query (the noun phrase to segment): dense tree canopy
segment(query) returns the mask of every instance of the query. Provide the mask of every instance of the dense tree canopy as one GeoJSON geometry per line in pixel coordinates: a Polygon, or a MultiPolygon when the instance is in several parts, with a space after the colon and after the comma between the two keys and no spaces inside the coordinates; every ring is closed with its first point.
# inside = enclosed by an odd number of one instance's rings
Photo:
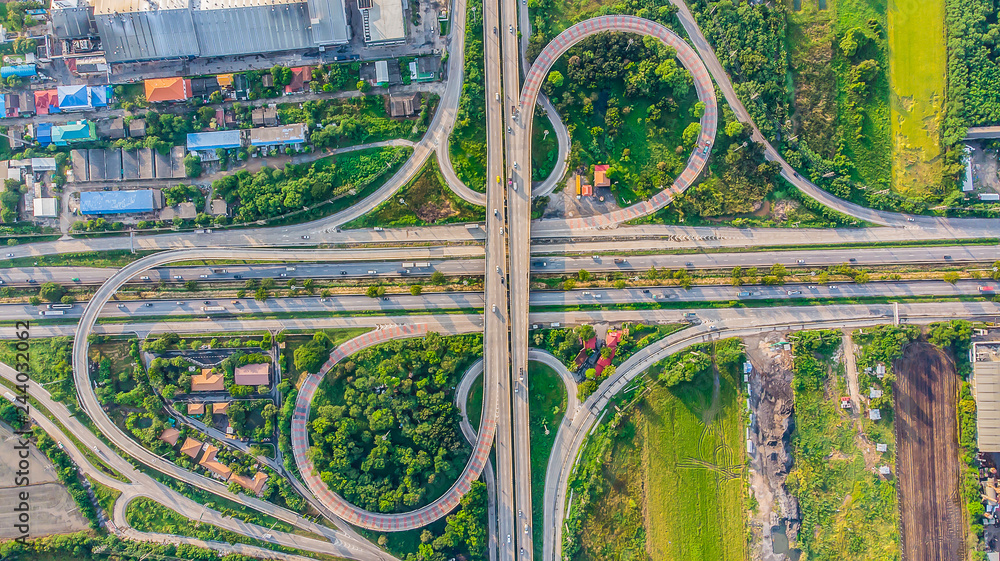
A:
{"type": "Polygon", "coordinates": [[[452,398],[452,390],[473,360],[481,354],[482,335],[443,337],[432,332],[423,339],[391,341],[362,351],[332,368],[313,404],[310,455],[325,484],[355,505],[378,512],[393,512],[412,508],[426,503],[450,485],[461,471],[470,450],[459,431],[459,415],[452,398]]]}

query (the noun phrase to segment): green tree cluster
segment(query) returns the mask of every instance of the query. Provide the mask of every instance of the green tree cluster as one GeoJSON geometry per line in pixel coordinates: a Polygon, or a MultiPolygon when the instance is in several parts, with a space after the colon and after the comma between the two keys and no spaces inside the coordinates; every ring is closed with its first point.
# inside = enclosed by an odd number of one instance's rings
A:
{"type": "Polygon", "coordinates": [[[469,450],[459,431],[458,412],[450,395],[459,378],[482,351],[482,335],[444,337],[431,332],[423,339],[395,340],[363,350],[334,366],[313,402],[316,413],[311,422],[311,441],[315,444],[309,453],[323,481],[333,490],[355,505],[377,512],[408,510],[425,503],[449,486],[462,469],[469,450]]]}

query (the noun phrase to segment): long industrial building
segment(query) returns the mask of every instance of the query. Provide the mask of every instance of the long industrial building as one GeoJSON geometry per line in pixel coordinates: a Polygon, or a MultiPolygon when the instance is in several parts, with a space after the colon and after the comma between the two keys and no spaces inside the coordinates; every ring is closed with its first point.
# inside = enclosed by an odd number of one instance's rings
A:
{"type": "Polygon", "coordinates": [[[253,54],[305,49],[349,43],[351,33],[343,0],[89,0],[53,0],[51,14],[53,28],[56,35],[64,40],[99,36],[107,61],[113,63],[171,59],[253,54]]]}

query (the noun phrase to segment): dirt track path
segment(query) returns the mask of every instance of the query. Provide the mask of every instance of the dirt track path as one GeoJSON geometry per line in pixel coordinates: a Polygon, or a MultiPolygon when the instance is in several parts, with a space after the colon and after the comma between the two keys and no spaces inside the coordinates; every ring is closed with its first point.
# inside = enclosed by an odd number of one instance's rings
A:
{"type": "Polygon", "coordinates": [[[915,343],[907,346],[894,368],[897,376],[895,413],[896,417],[897,463],[901,509],[902,539],[902,559],[906,561],[929,561],[961,559],[963,555],[963,526],[959,495],[959,477],[957,427],[955,404],[958,381],[953,361],[945,352],[927,343],[915,343]]]}

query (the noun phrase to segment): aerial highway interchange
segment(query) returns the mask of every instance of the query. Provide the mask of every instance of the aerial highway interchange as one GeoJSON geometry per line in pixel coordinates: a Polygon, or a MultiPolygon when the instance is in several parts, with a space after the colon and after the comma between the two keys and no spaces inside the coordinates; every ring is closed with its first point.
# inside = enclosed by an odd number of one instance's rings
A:
{"type": "MultiPolygon", "coordinates": [[[[695,271],[782,265],[799,273],[834,266],[903,267],[982,264],[983,273],[1000,257],[995,243],[1000,220],[911,216],[863,208],[829,194],[798,174],[764,138],[737,97],[733,85],[682,0],[674,1],[689,42],[661,25],[638,17],[609,15],[580,22],[562,33],[529,65],[521,65],[527,43],[515,33],[528,24],[527,6],[514,0],[485,3],[483,11],[487,140],[486,195],[463,186],[447,163],[444,176],[457,195],[486,208],[486,220],[472,225],[351,230],[340,227],[372,210],[413,179],[434,152],[444,162],[461,95],[462,55],[449,58],[447,86],[425,136],[415,145],[413,155],[381,188],[344,211],[312,222],[277,228],[224,229],[210,233],[64,239],[20,245],[6,255],[18,265],[0,269],[2,285],[21,289],[45,282],[97,287],[88,301],[62,305],[0,304],[0,321],[35,320],[34,336],[73,335],[73,375],[80,405],[105,439],[99,438],[40,385],[32,383],[30,393],[60,424],[34,410],[32,419],[62,444],[85,473],[123,493],[110,519],[125,538],[203,544],[220,551],[298,559],[302,556],[238,544],[206,543],[186,537],[150,535],[127,527],[124,512],[129,500],[148,497],[184,515],[264,542],[363,561],[394,558],[354,528],[382,532],[418,529],[451,513],[476,479],[490,477],[490,560],[531,560],[541,538],[544,561],[560,560],[568,478],[586,438],[612,398],[656,361],[701,342],[781,330],[863,327],[896,321],[920,323],[957,318],[996,320],[1000,307],[985,298],[995,292],[991,280],[798,283],[779,286],[699,285],[617,289],[529,290],[532,278],[587,272],[641,275],[650,268],[695,271]],[[232,496],[225,484],[174,465],[134,442],[104,411],[92,384],[88,353],[92,335],[316,330],[349,327],[372,329],[336,347],[321,371],[302,382],[292,421],[292,452],[302,480],[286,473],[296,490],[337,529],[244,494],[238,499],[250,508],[273,516],[317,537],[308,537],[240,522],[187,498],[133,467],[124,454],[156,471],[221,497],[232,496]],[[675,48],[707,110],[700,118],[701,135],[676,182],[650,199],[611,213],[584,218],[530,221],[533,188],[550,192],[557,180],[532,177],[531,136],[536,103],[555,113],[539,90],[553,63],[582,38],[611,30],[651,36],[675,48]],[[455,397],[463,413],[472,380],[483,374],[482,421],[477,432],[463,419],[462,429],[473,451],[459,478],[440,497],[410,512],[387,514],[365,511],[329,490],[313,469],[307,425],[312,397],[327,372],[356,351],[391,340],[430,334],[484,334],[483,357],[464,376],[455,397]],[[707,164],[717,131],[719,103],[726,103],[748,125],[791,185],[827,206],[877,227],[810,232],[705,227],[633,226],[625,223],[663,208],[697,180],[707,164]],[[529,330],[543,326],[627,321],[689,326],[635,353],[581,403],[568,391],[571,408],[559,426],[545,476],[544,505],[532,505],[527,369],[529,360],[558,361],[529,345],[529,330]],[[133,288],[196,281],[202,287],[232,288],[248,280],[273,279],[282,283],[308,279],[381,280],[425,279],[437,271],[449,277],[482,278],[481,289],[404,294],[307,296],[256,300],[251,297],[137,297],[133,288]],[[150,253],[117,269],[26,264],[32,257],[131,249],[150,253]],[[126,483],[103,474],[63,430],[128,479],[126,483]],[[741,306],[702,309],[696,302],[735,302],[741,306]],[[532,528],[530,513],[541,507],[544,527],[532,528]],[[947,302],[915,301],[932,297],[949,298],[947,302]]],[[[463,53],[465,1],[453,3],[450,53],[463,53]]],[[[13,383],[17,372],[0,364],[0,376],[13,383]]],[[[560,372],[568,390],[574,386],[564,366],[560,372]]],[[[561,152],[556,174],[564,169],[566,155],[561,152]]],[[[560,152],[564,150],[563,128],[558,127],[560,152]]]]}

